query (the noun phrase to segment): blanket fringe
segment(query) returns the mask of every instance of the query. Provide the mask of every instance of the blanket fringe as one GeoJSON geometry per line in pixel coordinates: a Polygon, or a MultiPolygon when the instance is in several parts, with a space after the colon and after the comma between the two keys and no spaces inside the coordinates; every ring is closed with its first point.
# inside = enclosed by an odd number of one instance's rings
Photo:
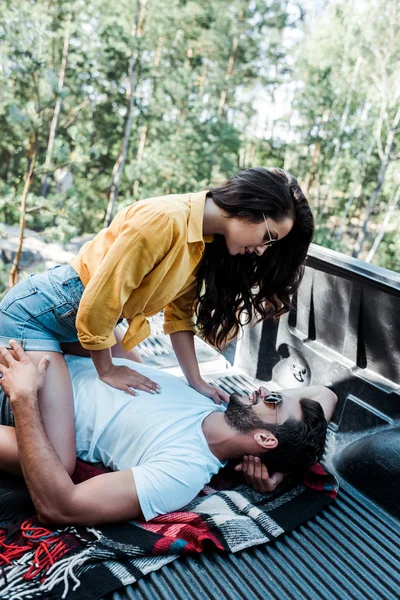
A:
{"type": "Polygon", "coordinates": [[[12,562],[17,560],[27,552],[32,551],[34,552],[31,566],[23,576],[24,580],[30,580],[34,578],[44,576],[48,569],[68,552],[68,546],[60,537],[59,531],[52,531],[34,523],[32,520],[26,520],[21,524],[19,534],[20,540],[7,543],[7,537],[10,537],[6,530],[0,530],[0,565],[11,565],[12,562]]]}
{"type": "Polygon", "coordinates": [[[51,591],[57,584],[62,583],[64,584],[64,589],[61,598],[64,599],[68,594],[70,586],[70,580],[73,584],[72,591],[74,591],[79,587],[81,583],[74,571],[77,567],[80,567],[91,559],[91,555],[92,547],[102,536],[101,532],[93,528],[86,528],[89,533],[93,534],[95,539],[91,545],[80,553],[70,557],[66,557],[58,562],[47,571],[45,583],[41,585],[41,591],[51,591]]]}
{"type": "MultiPolygon", "coordinates": [[[[11,593],[13,600],[19,600],[25,598],[25,590],[29,597],[31,591],[24,589],[23,581],[39,580],[41,591],[50,591],[60,582],[64,584],[64,591],[61,598],[65,598],[72,582],[74,591],[81,584],[73,569],[86,562],[92,545],[81,553],[65,556],[71,550],[67,543],[60,537],[61,533],[65,535],[65,530],[58,530],[52,531],[30,520],[25,520],[14,534],[16,541],[9,541],[10,533],[4,529],[0,529],[0,567],[2,567],[2,578],[0,598],[10,598],[11,593]]],[[[86,528],[87,532],[92,534],[94,538],[93,544],[101,537],[99,532],[92,528],[86,528]]],[[[75,528],[71,528],[71,533],[76,532],[75,528]]]]}

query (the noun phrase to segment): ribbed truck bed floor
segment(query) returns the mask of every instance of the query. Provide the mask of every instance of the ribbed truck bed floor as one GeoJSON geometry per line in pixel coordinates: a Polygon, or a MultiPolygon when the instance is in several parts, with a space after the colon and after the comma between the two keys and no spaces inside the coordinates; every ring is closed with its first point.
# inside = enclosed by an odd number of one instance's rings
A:
{"type": "Polygon", "coordinates": [[[213,554],[179,559],[118,592],[107,596],[107,600],[191,599],[195,600],[214,599],[240,600],[245,599],[342,600],[347,599],[378,600],[400,600],[400,590],[399,523],[349,486],[343,485],[338,500],[308,522],[274,542],[235,554],[213,554]]]}

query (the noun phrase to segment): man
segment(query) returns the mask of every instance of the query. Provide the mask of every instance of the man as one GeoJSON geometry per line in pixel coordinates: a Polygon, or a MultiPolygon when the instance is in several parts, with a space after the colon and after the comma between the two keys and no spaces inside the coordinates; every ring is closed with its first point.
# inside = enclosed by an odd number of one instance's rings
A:
{"type": "Polygon", "coordinates": [[[226,410],[173,376],[144,365],[136,366],[140,371],[155,380],[162,388],[162,394],[149,398],[146,394],[135,398],[101,383],[90,360],[78,357],[67,357],[74,392],[77,453],[84,460],[103,463],[115,472],[100,475],[77,485],[73,483],[45,434],[38,406],[37,394],[43,384],[50,359],[44,357],[37,368],[18,344],[11,340],[12,353],[4,347],[0,348],[2,362],[0,383],[10,402],[14,416],[21,468],[39,518],[44,523],[87,525],[141,518],[148,520],[157,515],[176,510],[187,504],[229,459],[255,454],[254,464],[258,469],[263,459],[272,466],[272,470],[285,472],[308,467],[321,458],[327,426],[335,405],[336,396],[329,390],[320,386],[271,394],[264,386],[250,396],[233,395],[226,410]]]}

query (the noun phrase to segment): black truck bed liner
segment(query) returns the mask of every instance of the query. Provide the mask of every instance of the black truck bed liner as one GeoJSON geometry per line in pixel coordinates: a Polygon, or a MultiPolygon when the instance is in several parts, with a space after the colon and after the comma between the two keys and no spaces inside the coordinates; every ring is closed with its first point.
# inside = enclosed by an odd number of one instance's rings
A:
{"type": "Polygon", "coordinates": [[[324,510],[312,520],[265,547],[258,547],[235,554],[220,555],[214,554],[179,559],[123,590],[107,596],[107,600],[146,600],[165,599],[212,599],[241,600],[245,599],[342,600],[347,599],[378,600],[398,600],[400,591],[399,523],[350,486],[346,485],[341,489],[339,499],[324,510]]]}

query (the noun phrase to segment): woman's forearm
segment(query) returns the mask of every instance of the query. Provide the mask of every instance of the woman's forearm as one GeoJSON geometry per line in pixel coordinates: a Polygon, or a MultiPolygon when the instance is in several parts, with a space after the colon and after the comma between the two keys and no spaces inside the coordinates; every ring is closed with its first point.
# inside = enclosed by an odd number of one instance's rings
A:
{"type": "Polygon", "coordinates": [[[111,369],[113,364],[112,361],[112,352],[110,347],[106,349],[89,351],[93,362],[99,375],[100,376],[104,375],[111,369]]]}
{"type": "Polygon", "coordinates": [[[170,335],[171,342],[181,368],[190,386],[192,386],[201,379],[200,372],[195,350],[194,339],[194,334],[190,331],[179,331],[170,335]]]}

